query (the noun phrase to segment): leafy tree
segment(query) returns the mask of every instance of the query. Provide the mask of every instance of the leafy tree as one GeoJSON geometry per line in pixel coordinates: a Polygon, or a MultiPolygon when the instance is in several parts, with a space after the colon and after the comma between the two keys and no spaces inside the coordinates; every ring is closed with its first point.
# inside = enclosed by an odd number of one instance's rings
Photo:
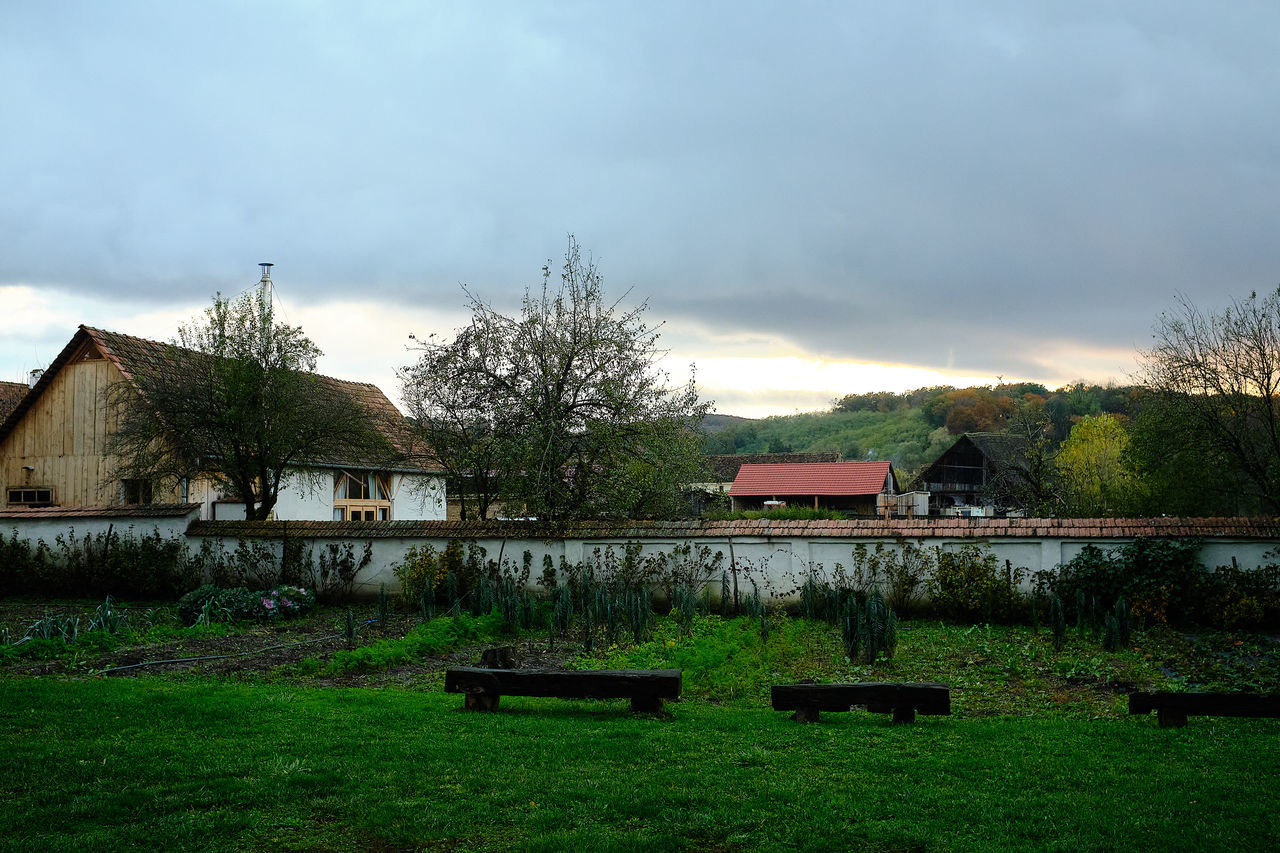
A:
{"type": "Polygon", "coordinates": [[[669,516],[684,513],[683,484],[697,481],[702,465],[700,424],[711,404],[699,401],[694,382],[672,389],[657,366],[659,330],[644,320],[645,304],[629,310],[605,297],[602,278],[594,262],[581,256],[579,244],[570,236],[558,285],[553,285],[550,260],[543,268],[541,288],[526,290],[518,317],[508,317],[466,290],[472,319],[450,342],[432,338],[420,343],[419,361],[401,371],[403,394],[428,440],[442,457],[455,452],[453,476],[470,494],[481,517],[486,517],[495,496],[512,510],[554,521],[610,515],[669,516]]]}
{"type": "Polygon", "coordinates": [[[1270,513],[1280,510],[1280,289],[1259,299],[1256,293],[1245,299],[1238,299],[1220,313],[1204,312],[1182,296],[1173,314],[1162,314],[1155,327],[1153,348],[1144,353],[1140,377],[1149,390],[1151,410],[1179,428],[1180,446],[1221,467],[1219,474],[1270,513]]]}
{"type": "Polygon", "coordinates": [[[1062,479],[1067,504],[1072,514],[1086,517],[1124,515],[1141,503],[1142,482],[1128,463],[1126,453],[1128,435],[1120,418],[1108,413],[1083,418],[1074,426],[1056,458],[1056,464],[1062,479]]]}
{"type": "Polygon", "coordinates": [[[1170,411],[1158,395],[1144,394],[1138,396],[1131,406],[1134,418],[1129,427],[1130,438],[1126,451],[1127,462],[1141,477],[1144,483],[1143,502],[1138,511],[1141,515],[1215,516],[1257,513],[1261,509],[1256,498],[1245,495],[1239,477],[1220,454],[1189,444],[1177,411],[1170,411]]]}
{"type": "Polygon", "coordinates": [[[205,478],[244,501],[247,520],[264,520],[271,514],[286,476],[308,477],[298,466],[321,461],[354,463],[384,461],[392,452],[370,413],[339,384],[313,373],[320,351],[297,327],[275,322],[269,295],[256,291],[228,301],[218,294],[202,318],[180,328],[177,338],[154,357],[136,365],[131,382],[119,382],[111,387],[109,401],[118,422],[107,449],[120,457],[119,475],[175,485],[183,479],[205,478]]]}

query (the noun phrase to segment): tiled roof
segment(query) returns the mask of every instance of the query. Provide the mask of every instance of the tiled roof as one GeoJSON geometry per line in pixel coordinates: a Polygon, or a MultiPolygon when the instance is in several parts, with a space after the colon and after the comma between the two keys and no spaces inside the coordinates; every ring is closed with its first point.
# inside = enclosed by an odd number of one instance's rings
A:
{"type": "Polygon", "coordinates": [[[771,464],[837,462],[841,460],[839,451],[810,452],[718,455],[707,455],[706,461],[709,472],[714,482],[732,482],[743,464],[771,464]]]}
{"type": "Polygon", "coordinates": [[[4,421],[9,414],[16,409],[29,390],[27,383],[17,383],[0,381],[0,422],[4,421]]]}
{"type": "Polygon", "coordinates": [[[980,539],[1025,538],[1097,539],[1195,537],[1224,537],[1271,540],[1280,538],[1280,518],[1161,518],[1145,519],[1110,519],[934,518],[877,520],[780,520],[762,519],[706,522],[685,521],[578,522],[554,527],[534,522],[452,521],[331,522],[327,521],[250,522],[246,521],[194,521],[187,530],[190,535],[239,537],[296,535],[300,537],[364,539],[421,537],[471,539],[477,538],[538,539],[570,538],[591,539],[648,539],[746,537],[751,538],[880,538],[903,539],[971,538],[980,539]]]}
{"type": "Polygon", "coordinates": [[[841,462],[764,465],[742,465],[729,491],[730,496],[795,495],[875,495],[883,491],[891,470],[891,463],[886,461],[873,462],[841,462]]]}
{"type": "MultiPolygon", "coordinates": [[[[5,418],[0,408],[0,441],[4,438],[65,363],[77,352],[87,339],[130,380],[138,373],[151,371],[181,373],[209,356],[173,345],[82,325],[37,384],[34,393],[22,399],[19,406],[5,418]]],[[[346,395],[360,404],[370,413],[376,428],[389,443],[399,458],[391,467],[434,472],[439,467],[415,439],[408,421],[382,392],[372,384],[338,379],[317,374],[317,379],[331,389],[346,395]]],[[[336,465],[376,464],[386,468],[386,460],[362,458],[353,452],[353,458],[307,460],[312,462],[336,465]]]]}
{"type": "MultiPolygon", "coordinates": [[[[172,345],[112,332],[81,326],[102,352],[116,364],[128,379],[140,371],[161,371],[181,369],[181,359],[202,360],[209,356],[172,345]]],[[[343,394],[359,403],[372,417],[378,430],[402,459],[411,460],[422,455],[406,419],[379,388],[371,384],[338,379],[316,374],[316,378],[327,387],[343,394]]],[[[337,464],[367,462],[372,461],[365,459],[324,459],[311,461],[337,464]]],[[[431,467],[415,463],[409,467],[431,467]]]]}
{"type": "Polygon", "coordinates": [[[77,518],[180,518],[199,512],[200,504],[151,504],[144,505],[21,508],[17,507],[0,509],[0,519],[54,519],[77,518]]]}
{"type": "Polygon", "coordinates": [[[954,464],[954,454],[963,452],[965,444],[972,445],[982,456],[993,471],[1013,469],[1026,469],[1028,451],[1030,443],[1027,437],[1004,433],[966,433],[958,438],[955,442],[926,468],[917,475],[914,482],[918,484],[941,481],[945,476],[939,472],[949,464],[954,464]]]}

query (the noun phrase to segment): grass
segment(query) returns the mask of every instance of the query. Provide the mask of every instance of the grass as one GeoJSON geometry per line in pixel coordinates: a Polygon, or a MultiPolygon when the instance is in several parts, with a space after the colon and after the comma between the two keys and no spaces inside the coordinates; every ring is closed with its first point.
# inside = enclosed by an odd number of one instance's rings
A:
{"type": "MultiPolygon", "coordinates": [[[[687,628],[663,617],[646,643],[584,650],[560,638],[554,652],[578,667],[679,667],[687,701],[668,704],[668,714],[632,716],[625,703],[505,698],[498,714],[463,714],[460,697],[439,693],[441,657],[469,664],[483,644],[510,643],[533,657],[549,654],[545,636],[503,637],[496,617],[442,618],[415,628],[410,618],[362,635],[358,649],[307,645],[276,658],[254,656],[213,676],[193,668],[144,677],[94,677],[118,654],[147,655],[107,637],[27,648],[0,673],[0,850],[188,849],[193,850],[961,850],[1264,849],[1280,847],[1280,791],[1272,781],[1280,750],[1280,721],[1194,718],[1186,729],[1158,729],[1154,718],[1126,715],[1127,690],[1196,687],[1280,691],[1280,654],[1274,637],[1147,630],[1136,635],[1134,646],[1111,653],[1071,629],[1066,648],[1056,653],[1046,630],[914,620],[900,624],[897,656],[866,666],[848,661],[831,626],[774,615],[765,641],[758,620],[697,616],[687,628]],[[825,714],[818,725],[801,725],[767,707],[770,684],[801,679],[944,681],[952,686],[953,715],[894,727],[884,714],[825,714]],[[334,673],[366,673],[420,667],[411,689],[333,688],[334,673]]],[[[127,639],[164,641],[201,652],[261,646],[333,632],[346,610],[219,637],[170,625],[162,614],[127,639]]]]}
{"type": "Polygon", "coordinates": [[[198,849],[745,850],[1200,849],[1263,849],[1280,843],[1280,794],[1272,780],[1280,752],[1280,725],[1274,721],[1196,720],[1185,730],[1160,730],[1151,717],[1104,722],[1069,718],[923,718],[914,726],[892,726],[881,715],[827,715],[819,725],[801,725],[763,708],[719,707],[699,700],[671,705],[669,717],[632,717],[624,704],[507,698],[502,714],[461,714],[458,697],[429,693],[166,682],[158,679],[85,680],[0,680],[0,844],[7,849],[198,849]]]}
{"type": "Polygon", "coordinates": [[[456,617],[438,618],[412,628],[403,637],[382,639],[358,648],[336,652],[326,666],[318,671],[331,675],[359,669],[375,669],[405,664],[455,649],[469,640],[491,639],[497,635],[501,624],[501,617],[496,614],[480,617],[461,614],[456,617]]]}

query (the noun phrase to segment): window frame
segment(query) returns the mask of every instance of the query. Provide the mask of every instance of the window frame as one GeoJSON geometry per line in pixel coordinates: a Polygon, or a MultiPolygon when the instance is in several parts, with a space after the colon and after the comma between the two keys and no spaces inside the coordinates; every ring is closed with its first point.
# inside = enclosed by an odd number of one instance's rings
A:
{"type": "Polygon", "coordinates": [[[13,506],[56,506],[55,499],[56,492],[53,486],[9,486],[6,491],[6,504],[13,506]],[[23,493],[32,493],[30,500],[24,498],[23,493]],[[46,496],[42,500],[41,493],[46,496]],[[19,497],[15,501],[15,494],[19,497]]]}
{"type": "Polygon", "coordinates": [[[391,488],[391,477],[389,473],[366,469],[343,469],[335,469],[334,477],[333,506],[333,518],[337,521],[386,521],[392,519],[391,488]],[[358,493],[359,497],[349,497],[353,491],[358,493]],[[358,485],[358,489],[352,489],[352,484],[358,485]]]}

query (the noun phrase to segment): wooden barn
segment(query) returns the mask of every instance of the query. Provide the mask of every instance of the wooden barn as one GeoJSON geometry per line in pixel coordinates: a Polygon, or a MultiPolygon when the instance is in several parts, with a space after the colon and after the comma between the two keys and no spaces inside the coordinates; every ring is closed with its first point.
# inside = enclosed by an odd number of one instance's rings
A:
{"type": "MultiPolygon", "coordinates": [[[[60,354],[31,387],[21,386],[17,401],[6,414],[0,409],[0,508],[109,506],[160,503],[200,504],[202,519],[243,518],[243,503],[199,480],[165,487],[146,481],[122,479],[116,475],[117,461],[107,451],[107,439],[115,426],[106,391],[114,383],[128,380],[139,369],[167,359],[172,351],[169,345],[82,325],[60,354]]],[[[437,472],[401,452],[396,463],[367,467],[356,461],[306,463],[282,486],[274,517],[286,520],[416,520],[445,518],[444,484],[437,472]]],[[[370,384],[320,377],[323,381],[358,401],[393,448],[406,452],[411,437],[403,416],[378,388],[370,384]]]]}
{"type": "Polygon", "coordinates": [[[917,478],[919,485],[930,493],[930,513],[942,515],[985,516],[1003,514],[1007,502],[1003,495],[1029,478],[1026,455],[1029,443],[1025,437],[1000,433],[969,433],[962,436],[917,478]]]}

